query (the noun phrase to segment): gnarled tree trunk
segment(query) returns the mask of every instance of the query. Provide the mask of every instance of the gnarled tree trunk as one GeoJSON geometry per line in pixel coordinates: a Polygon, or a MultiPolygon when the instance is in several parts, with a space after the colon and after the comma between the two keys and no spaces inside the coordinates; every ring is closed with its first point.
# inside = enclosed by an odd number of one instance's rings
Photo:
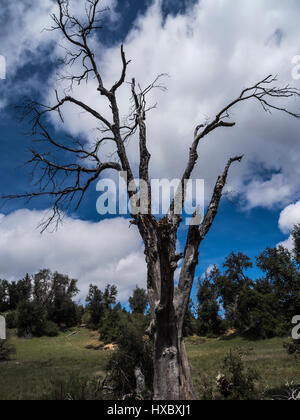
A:
{"type": "Polygon", "coordinates": [[[154,400],[185,400],[196,399],[196,394],[193,386],[182,333],[184,316],[186,312],[190,296],[191,284],[186,288],[185,295],[175,288],[174,275],[178,260],[181,256],[176,255],[176,235],[168,218],[164,218],[158,223],[151,217],[144,217],[139,225],[140,232],[145,242],[145,251],[148,270],[148,291],[152,317],[151,325],[148,331],[153,338],[154,352],[154,400]]]}
{"type": "Polygon", "coordinates": [[[174,312],[169,315],[165,313],[161,316],[157,317],[157,321],[156,330],[154,336],[154,400],[191,400],[198,399],[193,385],[184,342],[181,332],[178,330],[178,326],[174,312]]]}

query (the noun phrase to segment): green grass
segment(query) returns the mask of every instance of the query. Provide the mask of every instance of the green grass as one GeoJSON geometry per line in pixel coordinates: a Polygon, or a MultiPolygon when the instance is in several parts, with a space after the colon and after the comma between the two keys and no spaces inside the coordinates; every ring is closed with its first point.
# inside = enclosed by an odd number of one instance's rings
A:
{"type": "MultiPolygon", "coordinates": [[[[11,362],[0,364],[0,400],[15,399],[35,399],[42,398],[49,392],[52,380],[68,378],[72,373],[84,376],[105,377],[105,366],[110,354],[109,352],[102,350],[86,350],[86,344],[97,344],[98,334],[82,328],[78,334],[68,337],[69,333],[60,334],[57,338],[39,338],[28,340],[18,338],[11,332],[10,343],[16,346],[17,354],[13,357],[11,362]]],[[[225,355],[232,348],[243,348],[252,350],[245,360],[245,365],[257,369],[262,378],[258,384],[260,391],[269,390],[269,395],[277,395],[283,392],[282,390],[287,382],[300,383],[300,364],[296,363],[293,357],[289,356],[283,348],[284,339],[276,339],[260,341],[247,341],[240,338],[235,338],[226,340],[210,339],[202,339],[193,337],[186,340],[186,345],[192,370],[193,377],[198,388],[204,376],[213,385],[217,375],[221,370],[221,365],[225,355]]]]}
{"type": "Polygon", "coordinates": [[[223,340],[215,339],[202,339],[195,337],[186,339],[186,346],[192,370],[192,375],[197,387],[205,379],[214,385],[216,376],[222,372],[222,363],[225,355],[232,349],[243,348],[241,349],[250,350],[244,361],[246,368],[253,368],[257,370],[261,378],[257,386],[260,392],[265,394],[267,398],[284,395],[287,383],[300,384],[300,363],[287,353],[283,346],[286,339],[276,338],[268,340],[248,341],[241,338],[235,338],[223,340]]]}
{"type": "Polygon", "coordinates": [[[36,338],[28,340],[19,338],[11,334],[10,343],[16,347],[17,351],[16,356],[12,356],[12,362],[0,364],[0,400],[24,399],[28,400],[41,398],[49,392],[51,386],[51,382],[55,379],[63,379],[69,376],[73,373],[85,376],[100,376],[104,377],[106,363],[110,352],[104,351],[86,350],[85,346],[91,342],[96,342],[97,338],[100,334],[83,329],[77,334],[69,337],[70,332],[62,334],[54,338],[36,338]]]}

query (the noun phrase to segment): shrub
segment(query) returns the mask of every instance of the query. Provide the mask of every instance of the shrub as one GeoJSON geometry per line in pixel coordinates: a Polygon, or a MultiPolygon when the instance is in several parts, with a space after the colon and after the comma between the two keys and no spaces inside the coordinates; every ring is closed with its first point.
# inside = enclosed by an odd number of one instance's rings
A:
{"type": "Polygon", "coordinates": [[[136,367],[140,369],[145,378],[145,389],[142,396],[146,399],[151,398],[153,390],[153,349],[152,342],[144,336],[144,326],[140,319],[133,316],[130,320],[122,322],[117,342],[118,346],[118,350],[113,353],[108,363],[107,367],[108,375],[107,380],[110,386],[113,390],[113,398],[121,398],[125,395],[134,394],[137,386],[136,382],[135,371],[136,367]]]}
{"type": "Polygon", "coordinates": [[[243,358],[247,353],[240,349],[235,350],[230,350],[229,354],[225,358],[222,367],[223,374],[220,374],[217,379],[218,390],[223,397],[228,400],[254,400],[258,398],[258,395],[255,388],[255,382],[259,379],[259,375],[253,368],[246,369],[244,365],[243,358]]]}
{"type": "Polygon", "coordinates": [[[6,318],[6,325],[8,329],[13,329],[17,328],[17,325],[18,315],[16,311],[12,311],[7,314],[5,318],[6,318]]]}
{"type": "Polygon", "coordinates": [[[284,343],[284,347],[287,351],[288,354],[291,355],[295,356],[296,359],[300,358],[300,340],[294,340],[292,341],[291,341],[284,343]]]}
{"type": "Polygon", "coordinates": [[[199,399],[203,401],[210,401],[215,400],[217,399],[216,394],[216,390],[214,385],[211,379],[207,374],[203,374],[200,378],[195,379],[195,384],[199,390],[199,399]]]}
{"type": "Polygon", "coordinates": [[[9,343],[5,340],[0,340],[0,362],[2,362],[9,361],[11,355],[16,353],[16,350],[14,346],[7,344],[9,343]]]}
{"type": "Polygon", "coordinates": [[[59,334],[59,328],[56,323],[55,323],[52,321],[46,321],[44,328],[43,335],[50,337],[57,337],[59,334]]]}

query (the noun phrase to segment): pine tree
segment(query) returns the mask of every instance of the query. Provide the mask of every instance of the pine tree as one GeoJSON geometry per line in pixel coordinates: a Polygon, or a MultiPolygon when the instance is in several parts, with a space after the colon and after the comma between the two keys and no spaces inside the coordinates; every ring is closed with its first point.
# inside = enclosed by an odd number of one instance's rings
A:
{"type": "Polygon", "coordinates": [[[139,288],[137,285],[132,295],[129,299],[129,304],[132,311],[134,313],[144,314],[146,310],[148,303],[148,297],[147,292],[145,289],[139,288]]]}

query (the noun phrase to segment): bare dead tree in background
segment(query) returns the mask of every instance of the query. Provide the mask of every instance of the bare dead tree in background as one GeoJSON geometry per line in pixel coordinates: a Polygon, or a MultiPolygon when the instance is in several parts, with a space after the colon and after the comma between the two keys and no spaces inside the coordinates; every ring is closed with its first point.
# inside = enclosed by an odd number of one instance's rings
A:
{"type": "MultiPolygon", "coordinates": [[[[25,114],[32,116],[34,134],[48,143],[57,154],[53,157],[36,149],[32,150],[32,158],[30,162],[42,172],[36,191],[7,198],[26,198],[30,199],[44,195],[53,199],[52,206],[53,212],[44,228],[59,217],[76,199],[79,206],[90,185],[107,169],[126,172],[129,199],[139,194],[126,150],[126,142],[132,134],[139,133],[139,178],[147,183],[149,198],[148,214],[132,214],[132,223],[136,225],[144,242],[147,267],[147,283],[152,319],[148,332],[153,338],[154,352],[154,399],[187,400],[196,398],[182,333],[184,316],[187,310],[199,255],[199,246],[208,233],[215,219],[231,165],[242,160],[242,156],[233,157],[227,163],[223,173],[218,177],[211,199],[201,224],[189,226],[184,253],[179,255],[176,251],[177,233],[182,220],[175,210],[175,202],[170,203],[169,213],[158,221],[151,212],[151,192],[149,172],[150,155],[147,144],[146,118],[148,109],[146,103],[147,94],[153,89],[162,88],[159,77],[143,91],[132,79],[131,84],[133,107],[133,114],[128,125],[122,124],[116,95],[117,91],[126,81],[126,73],[129,62],[126,58],[123,46],[120,48],[122,68],[119,80],[110,88],[104,85],[99,64],[90,46],[90,35],[100,28],[100,0],[86,0],[86,18],[84,22],[71,14],[68,0],[57,0],[59,10],[58,14],[52,16],[54,23],[53,30],[60,30],[71,47],[66,53],[65,64],[70,66],[76,62],[82,63],[82,72],[78,75],[67,76],[71,84],[96,79],[98,94],[106,99],[111,115],[109,119],[103,116],[102,111],[79,99],[67,94],[61,98],[57,95],[57,102],[50,107],[30,100],[24,108],[25,114]],[[92,147],[75,139],[67,138],[62,142],[54,138],[47,127],[46,116],[50,113],[57,112],[63,121],[63,106],[68,103],[93,116],[101,136],[92,147]],[[101,147],[104,142],[111,142],[116,151],[116,160],[103,161],[101,157],[101,147]],[[183,260],[178,287],[174,283],[174,273],[180,260],[183,260]],[[61,163],[57,156],[68,156],[67,163],[61,163]]],[[[230,121],[230,112],[233,107],[245,101],[255,100],[268,112],[277,110],[297,118],[300,116],[282,107],[276,105],[278,99],[299,96],[299,91],[289,86],[276,88],[276,78],[269,76],[254,85],[243,90],[239,96],[222,109],[213,119],[195,127],[194,134],[189,151],[186,168],[181,178],[182,182],[178,190],[183,189],[182,206],[185,201],[185,180],[189,180],[197,162],[199,145],[212,131],[231,128],[236,124],[230,121]]]]}

